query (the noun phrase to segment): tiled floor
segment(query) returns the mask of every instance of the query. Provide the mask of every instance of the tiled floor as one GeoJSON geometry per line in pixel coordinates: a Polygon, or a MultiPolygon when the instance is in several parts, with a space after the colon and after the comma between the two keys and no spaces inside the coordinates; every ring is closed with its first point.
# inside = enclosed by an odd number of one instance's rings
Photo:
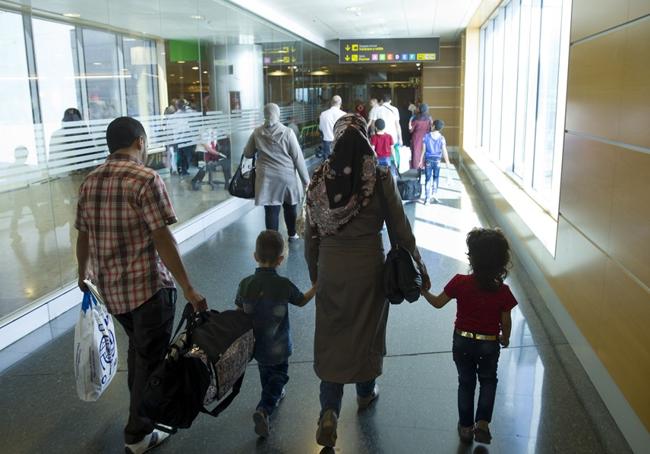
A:
{"type": "MultiPolygon", "coordinates": [[[[578,362],[523,271],[516,264],[509,282],[521,305],[514,310],[511,346],[501,351],[498,392],[494,417],[492,445],[460,445],[456,432],[456,372],[451,356],[451,331],[455,311],[453,303],[438,312],[423,301],[391,307],[388,330],[388,356],[379,383],[381,394],[375,405],[366,412],[357,413],[352,386],[346,387],[336,453],[586,453],[628,453],[628,448],[578,362]]],[[[72,364],[73,333],[68,331],[0,375],[0,436],[4,452],[19,453],[55,452],[78,453],[110,453],[122,451],[122,430],[128,402],[126,387],[126,340],[120,329],[118,339],[121,369],[105,395],[97,403],[83,403],[76,398],[72,364]]],[[[320,453],[314,438],[318,413],[318,381],[312,369],[314,317],[314,302],[303,308],[290,308],[295,350],[289,370],[288,395],[272,420],[273,430],[268,441],[256,439],[250,418],[261,391],[255,365],[251,363],[242,392],[231,407],[216,420],[201,414],[191,429],[178,432],[157,453],[320,453]]],[[[486,222],[473,194],[469,194],[454,172],[451,181],[444,181],[439,205],[407,204],[406,209],[413,223],[423,257],[427,263],[435,290],[439,290],[454,273],[466,271],[464,236],[469,228],[486,222]]],[[[253,270],[252,253],[256,234],[263,226],[263,213],[256,209],[183,257],[193,280],[215,309],[231,308],[238,281],[253,270]]],[[[309,284],[301,242],[290,246],[290,255],[280,271],[305,290],[309,284]]]]}

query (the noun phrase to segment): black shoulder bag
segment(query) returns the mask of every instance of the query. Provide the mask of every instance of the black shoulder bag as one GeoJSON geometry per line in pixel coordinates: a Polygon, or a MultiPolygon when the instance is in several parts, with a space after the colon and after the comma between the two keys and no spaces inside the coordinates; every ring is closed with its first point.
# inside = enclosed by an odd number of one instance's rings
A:
{"type": "MultiPolygon", "coordinates": [[[[387,255],[384,267],[384,288],[387,298],[391,304],[400,304],[405,299],[411,303],[419,299],[423,282],[422,275],[416,262],[411,253],[397,242],[388,228],[388,232],[391,245],[391,249],[387,255]]],[[[378,183],[380,199],[385,219],[387,220],[389,214],[380,173],[378,173],[378,183]]]]}
{"type": "Polygon", "coordinates": [[[255,198],[255,181],[256,177],[255,162],[255,157],[253,157],[252,167],[244,172],[243,168],[243,164],[245,157],[243,153],[239,165],[229,184],[229,192],[232,196],[245,199],[250,199],[255,198]]]}

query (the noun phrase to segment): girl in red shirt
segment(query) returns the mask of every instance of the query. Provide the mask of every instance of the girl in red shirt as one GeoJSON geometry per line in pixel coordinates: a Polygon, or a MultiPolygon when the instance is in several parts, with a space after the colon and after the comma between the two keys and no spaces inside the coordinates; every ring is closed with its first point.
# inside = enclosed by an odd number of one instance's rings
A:
{"type": "Polygon", "coordinates": [[[453,341],[453,358],[458,371],[458,407],[459,415],[458,432],[462,441],[471,443],[472,439],[482,443],[490,443],[492,437],[489,428],[494,406],[497,382],[497,369],[500,346],[508,347],[511,328],[511,309],[518,304],[508,286],[503,282],[507,275],[510,262],[509,246],[506,238],[499,229],[474,228],[467,236],[468,255],[472,273],[468,275],[456,274],[445,287],[443,293],[437,296],[423,290],[423,295],[433,307],[442,308],[454,297],[457,301],[457,311],[453,341]],[[477,377],[480,384],[478,404],[474,414],[474,399],[477,377]]]}

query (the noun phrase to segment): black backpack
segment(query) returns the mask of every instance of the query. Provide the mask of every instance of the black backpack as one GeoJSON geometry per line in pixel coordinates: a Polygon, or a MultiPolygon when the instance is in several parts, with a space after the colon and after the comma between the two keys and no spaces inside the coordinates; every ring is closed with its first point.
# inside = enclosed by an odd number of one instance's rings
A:
{"type": "Polygon", "coordinates": [[[244,312],[234,310],[219,312],[213,310],[194,314],[192,306],[188,304],[185,309],[165,358],[150,376],[146,384],[139,410],[141,414],[155,422],[155,428],[172,433],[179,428],[189,428],[200,412],[216,417],[228,407],[239,393],[242,385],[246,366],[253,356],[254,344],[252,321],[244,312]],[[206,406],[221,400],[215,408],[208,410],[206,406]],[[178,336],[183,324],[187,325],[185,331],[178,336]]]}

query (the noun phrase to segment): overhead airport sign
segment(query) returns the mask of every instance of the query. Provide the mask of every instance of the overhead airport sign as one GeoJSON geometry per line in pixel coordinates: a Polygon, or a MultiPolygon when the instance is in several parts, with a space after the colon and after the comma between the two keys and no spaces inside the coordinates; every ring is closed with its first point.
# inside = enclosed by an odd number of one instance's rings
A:
{"type": "Polygon", "coordinates": [[[374,39],[340,40],[339,57],[339,62],[343,64],[353,64],[368,63],[379,64],[386,63],[393,64],[402,63],[435,62],[439,60],[439,38],[407,38],[405,39],[374,39]]]}

